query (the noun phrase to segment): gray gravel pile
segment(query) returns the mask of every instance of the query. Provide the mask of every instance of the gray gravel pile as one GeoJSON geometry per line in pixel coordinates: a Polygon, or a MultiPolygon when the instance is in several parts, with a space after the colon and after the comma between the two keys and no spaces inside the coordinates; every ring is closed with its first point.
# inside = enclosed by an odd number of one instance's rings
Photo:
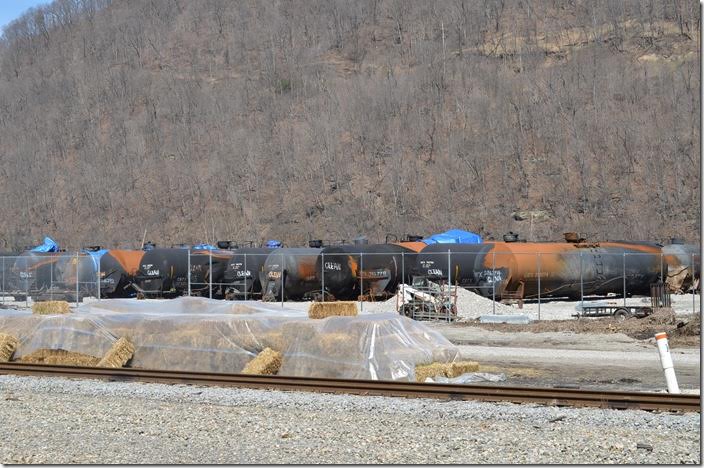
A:
{"type": "Polygon", "coordinates": [[[0,380],[0,413],[4,424],[0,437],[0,463],[14,463],[350,463],[700,463],[699,414],[675,414],[589,409],[572,409],[526,405],[372,397],[146,384],[3,376],[0,380]]]}

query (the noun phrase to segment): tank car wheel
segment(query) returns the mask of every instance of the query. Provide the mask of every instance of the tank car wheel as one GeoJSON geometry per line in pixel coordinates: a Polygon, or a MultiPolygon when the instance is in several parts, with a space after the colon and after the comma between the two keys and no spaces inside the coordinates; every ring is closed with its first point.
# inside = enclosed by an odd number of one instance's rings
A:
{"type": "Polygon", "coordinates": [[[618,309],[614,312],[614,316],[617,320],[622,321],[626,320],[626,319],[630,318],[631,314],[629,310],[624,308],[620,308],[622,309],[618,309]]]}

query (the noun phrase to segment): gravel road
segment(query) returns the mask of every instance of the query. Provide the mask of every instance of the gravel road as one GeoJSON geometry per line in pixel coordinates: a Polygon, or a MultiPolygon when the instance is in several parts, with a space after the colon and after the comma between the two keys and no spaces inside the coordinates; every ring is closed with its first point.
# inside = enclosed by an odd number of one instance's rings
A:
{"type": "Polygon", "coordinates": [[[590,409],[572,409],[523,405],[334,395],[117,382],[75,381],[66,379],[1,376],[0,381],[0,412],[3,416],[3,430],[0,434],[0,463],[168,463],[436,463],[700,463],[700,415],[590,409]]]}

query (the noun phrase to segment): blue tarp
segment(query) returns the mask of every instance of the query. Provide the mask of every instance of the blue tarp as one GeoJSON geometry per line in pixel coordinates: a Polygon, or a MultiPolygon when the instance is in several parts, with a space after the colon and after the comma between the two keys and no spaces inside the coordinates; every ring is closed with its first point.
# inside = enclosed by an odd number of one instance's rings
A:
{"type": "Polygon", "coordinates": [[[266,247],[269,248],[280,248],[282,244],[281,241],[275,240],[268,240],[266,244],[266,247]]]}
{"type": "Polygon", "coordinates": [[[478,234],[458,229],[452,229],[443,233],[435,234],[425,238],[421,241],[429,245],[439,243],[462,243],[475,244],[482,243],[482,239],[478,234]]]}
{"type": "Polygon", "coordinates": [[[49,237],[45,237],[43,243],[43,244],[37,246],[30,250],[33,252],[59,252],[59,246],[54,240],[49,237]]]}
{"type": "Polygon", "coordinates": [[[90,250],[83,250],[82,252],[90,255],[93,261],[94,267],[95,267],[95,271],[99,271],[100,263],[100,259],[104,254],[108,252],[108,250],[106,249],[101,249],[96,251],[90,250]]]}
{"type": "Polygon", "coordinates": [[[217,250],[217,247],[214,246],[209,244],[203,243],[195,245],[193,247],[194,250],[217,250]]]}

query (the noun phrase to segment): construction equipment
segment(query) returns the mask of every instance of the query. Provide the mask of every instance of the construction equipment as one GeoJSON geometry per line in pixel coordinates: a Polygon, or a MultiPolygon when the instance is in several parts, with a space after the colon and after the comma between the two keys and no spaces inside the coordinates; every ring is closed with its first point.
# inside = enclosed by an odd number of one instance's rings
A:
{"type": "Polygon", "coordinates": [[[411,285],[402,284],[398,286],[396,306],[397,312],[414,320],[444,321],[451,322],[457,320],[457,286],[439,284],[429,281],[428,276],[413,276],[411,285]]]}

